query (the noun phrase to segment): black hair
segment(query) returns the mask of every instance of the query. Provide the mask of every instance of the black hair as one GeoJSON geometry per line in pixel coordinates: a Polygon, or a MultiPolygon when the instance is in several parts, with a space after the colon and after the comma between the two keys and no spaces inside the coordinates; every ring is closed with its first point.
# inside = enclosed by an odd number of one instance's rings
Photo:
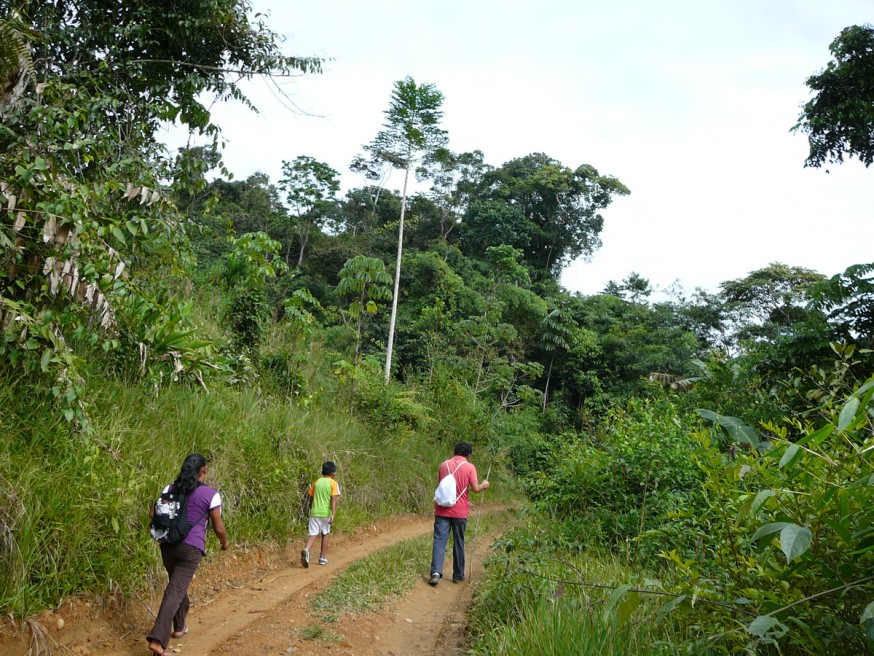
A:
{"type": "Polygon", "coordinates": [[[463,441],[456,444],[454,448],[454,455],[460,455],[464,457],[468,457],[472,453],[473,449],[472,445],[468,442],[463,441]]]}
{"type": "Polygon", "coordinates": [[[336,473],[337,468],[335,463],[331,461],[326,461],[322,466],[322,476],[329,476],[336,473]]]}
{"type": "Polygon", "coordinates": [[[205,457],[198,453],[193,453],[186,457],[179,474],[173,483],[174,487],[182,490],[185,494],[189,494],[194,491],[200,483],[199,478],[201,470],[205,467],[207,463],[205,457]]]}

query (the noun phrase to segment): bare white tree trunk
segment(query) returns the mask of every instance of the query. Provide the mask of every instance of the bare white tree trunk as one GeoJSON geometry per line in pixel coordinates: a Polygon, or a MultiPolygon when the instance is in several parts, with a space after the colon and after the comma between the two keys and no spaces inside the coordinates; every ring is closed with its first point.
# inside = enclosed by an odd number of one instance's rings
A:
{"type": "Polygon", "coordinates": [[[405,170],[405,174],[399,223],[397,255],[393,289],[393,293],[386,357],[385,374],[384,383],[388,384],[391,377],[393,346],[397,313],[397,308],[399,292],[399,284],[401,269],[405,212],[409,175],[412,167],[411,150],[407,152],[407,166],[405,170]]]}

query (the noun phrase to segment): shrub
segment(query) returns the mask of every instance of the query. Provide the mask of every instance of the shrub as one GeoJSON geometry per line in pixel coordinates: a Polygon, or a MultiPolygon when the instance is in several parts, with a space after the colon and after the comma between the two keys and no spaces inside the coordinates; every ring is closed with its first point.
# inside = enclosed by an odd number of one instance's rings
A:
{"type": "Polygon", "coordinates": [[[816,410],[823,419],[811,422],[795,416],[763,426],[772,435],[760,450],[733,450],[726,454],[706,432],[698,433],[697,459],[704,475],[702,504],[688,518],[700,537],[697,554],[688,558],[667,547],[663,555],[675,568],[676,590],[705,599],[737,600],[751,616],[740,617],[718,613],[706,619],[708,633],[728,652],[803,654],[861,653],[871,651],[874,632],[874,469],[871,462],[874,377],[842,398],[834,396],[816,410]]]}
{"type": "MultiPolygon", "coordinates": [[[[674,520],[674,513],[694,503],[701,475],[692,458],[693,443],[689,437],[691,422],[681,420],[673,403],[667,399],[657,400],[631,400],[625,409],[614,409],[607,415],[604,426],[597,437],[566,435],[532,444],[527,458],[532,464],[545,463],[526,479],[528,492],[538,508],[554,517],[579,526],[581,543],[590,543],[586,536],[599,535],[621,544],[643,536],[648,529],[663,529],[674,520]]],[[[641,554],[650,557],[659,551],[658,546],[643,542],[641,554]]]]}

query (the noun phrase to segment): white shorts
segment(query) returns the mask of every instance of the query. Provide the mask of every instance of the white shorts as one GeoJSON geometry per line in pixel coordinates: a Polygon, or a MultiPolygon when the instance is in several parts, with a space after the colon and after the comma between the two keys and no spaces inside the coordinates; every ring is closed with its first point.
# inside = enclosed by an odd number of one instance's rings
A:
{"type": "Polygon", "coordinates": [[[331,525],[329,517],[309,517],[308,528],[309,536],[326,535],[330,533],[331,525]]]}

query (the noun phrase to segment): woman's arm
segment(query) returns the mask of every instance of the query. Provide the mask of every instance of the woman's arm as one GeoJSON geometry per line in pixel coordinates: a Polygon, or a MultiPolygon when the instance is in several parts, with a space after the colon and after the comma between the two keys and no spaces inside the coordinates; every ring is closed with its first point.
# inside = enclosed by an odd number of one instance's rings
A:
{"type": "Polygon", "coordinates": [[[228,544],[225,526],[222,519],[221,512],[221,506],[217,506],[209,511],[209,515],[214,533],[219,540],[221,545],[221,550],[228,550],[228,544]]]}

